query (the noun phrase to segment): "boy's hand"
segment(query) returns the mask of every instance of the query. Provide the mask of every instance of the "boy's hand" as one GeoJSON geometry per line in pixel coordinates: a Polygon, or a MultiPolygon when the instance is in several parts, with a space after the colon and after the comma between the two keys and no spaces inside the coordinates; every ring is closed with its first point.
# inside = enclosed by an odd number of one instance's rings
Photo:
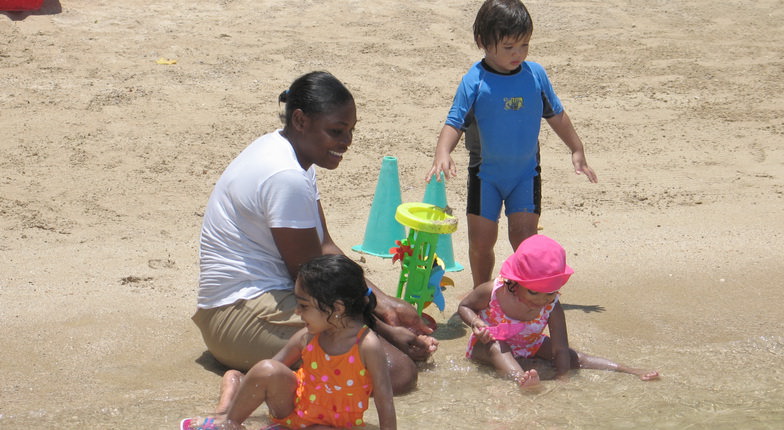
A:
{"type": "Polygon", "coordinates": [[[572,161],[576,174],[584,174],[591,183],[598,183],[598,178],[596,174],[591,167],[589,167],[585,158],[584,152],[580,151],[577,151],[572,154],[572,161]]]}
{"type": "Polygon", "coordinates": [[[444,157],[437,156],[434,160],[433,165],[426,176],[425,180],[428,184],[435,175],[437,181],[441,181],[441,174],[443,171],[445,179],[449,179],[454,178],[457,174],[455,164],[449,154],[444,157]]]}

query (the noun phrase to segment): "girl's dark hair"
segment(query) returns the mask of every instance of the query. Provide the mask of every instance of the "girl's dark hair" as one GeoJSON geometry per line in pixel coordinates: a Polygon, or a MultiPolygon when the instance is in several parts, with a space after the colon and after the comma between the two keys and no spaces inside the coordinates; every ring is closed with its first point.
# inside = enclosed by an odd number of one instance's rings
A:
{"type": "Polygon", "coordinates": [[[298,275],[300,285],[307,294],[314,298],[320,310],[330,315],[335,311],[334,303],[341,300],[345,307],[345,316],[361,319],[371,329],[375,329],[375,318],[373,314],[377,302],[375,296],[366,283],[362,267],[354,261],[343,255],[323,255],[312,259],[301,266],[298,275]]]}
{"type": "Polygon", "coordinates": [[[282,92],[278,99],[279,103],[285,103],[285,112],[281,118],[285,125],[289,125],[294,111],[300,108],[306,115],[321,114],[326,113],[350,101],[354,101],[352,94],[341,82],[330,73],[321,71],[314,71],[299,77],[292,83],[289,89],[282,92]]]}
{"type": "Polygon", "coordinates": [[[517,39],[530,35],[533,31],[533,23],[527,8],[520,0],[486,0],[479,9],[473,26],[475,42],[479,48],[493,48],[506,37],[517,39]]]}

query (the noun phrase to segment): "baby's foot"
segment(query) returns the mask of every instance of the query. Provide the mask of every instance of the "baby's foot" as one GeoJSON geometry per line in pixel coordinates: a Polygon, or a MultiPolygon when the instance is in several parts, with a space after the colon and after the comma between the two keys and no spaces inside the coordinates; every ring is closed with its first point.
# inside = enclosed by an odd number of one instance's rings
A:
{"type": "Polygon", "coordinates": [[[537,371],[533,369],[524,372],[520,378],[518,378],[518,382],[521,388],[527,388],[537,386],[540,384],[540,378],[537,371]]]}
{"type": "Polygon", "coordinates": [[[642,371],[642,370],[636,373],[635,373],[641,380],[645,381],[649,381],[654,380],[659,378],[659,373],[656,371],[642,371]]]}

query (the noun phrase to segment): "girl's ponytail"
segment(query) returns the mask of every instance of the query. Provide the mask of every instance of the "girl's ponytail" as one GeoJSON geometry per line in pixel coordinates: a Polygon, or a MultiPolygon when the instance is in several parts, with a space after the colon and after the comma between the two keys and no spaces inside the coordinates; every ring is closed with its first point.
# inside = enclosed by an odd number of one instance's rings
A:
{"type": "Polygon", "coordinates": [[[364,322],[370,329],[375,330],[376,326],[376,318],[374,314],[375,309],[377,304],[377,299],[375,294],[372,289],[368,286],[366,295],[365,300],[365,305],[362,312],[364,322]]]}

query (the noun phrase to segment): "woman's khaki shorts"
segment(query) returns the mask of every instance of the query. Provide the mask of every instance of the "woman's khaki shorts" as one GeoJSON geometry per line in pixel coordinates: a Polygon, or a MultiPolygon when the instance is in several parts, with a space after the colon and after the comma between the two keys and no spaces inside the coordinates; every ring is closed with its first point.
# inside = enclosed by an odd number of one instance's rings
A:
{"type": "Polygon", "coordinates": [[[211,309],[198,309],[192,318],[201,332],[207,348],[217,360],[225,366],[245,372],[257,362],[264,359],[272,358],[304,324],[295,313],[296,301],[292,290],[279,290],[265,293],[254,299],[239,301],[233,304],[211,309]]]}

